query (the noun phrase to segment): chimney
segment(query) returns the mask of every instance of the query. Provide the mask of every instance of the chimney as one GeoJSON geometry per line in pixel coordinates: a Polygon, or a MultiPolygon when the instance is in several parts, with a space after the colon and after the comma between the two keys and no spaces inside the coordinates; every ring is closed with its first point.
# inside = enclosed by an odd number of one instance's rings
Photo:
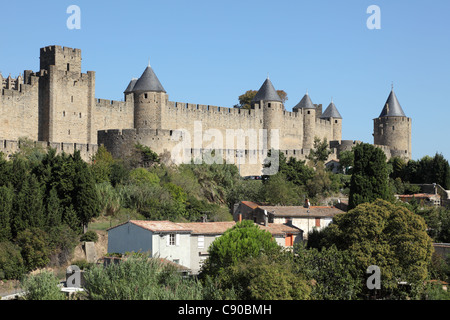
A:
{"type": "Polygon", "coordinates": [[[242,222],[242,213],[239,213],[239,222],[242,222]]]}
{"type": "Polygon", "coordinates": [[[309,198],[308,200],[306,197],[304,207],[307,208],[311,207],[310,206],[309,198]]]}

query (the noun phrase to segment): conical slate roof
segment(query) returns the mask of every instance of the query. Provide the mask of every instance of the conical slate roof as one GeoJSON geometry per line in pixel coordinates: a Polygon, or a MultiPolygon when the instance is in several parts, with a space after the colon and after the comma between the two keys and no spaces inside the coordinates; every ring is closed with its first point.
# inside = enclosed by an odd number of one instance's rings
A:
{"type": "Polygon", "coordinates": [[[166,92],[160,82],[150,65],[145,69],[145,70],[141,76],[134,85],[133,92],[139,93],[144,92],[166,92]]]}
{"type": "Polygon", "coordinates": [[[138,79],[137,78],[133,78],[130,82],[125,91],[124,92],[125,94],[133,92],[134,87],[138,79]]]}
{"type": "Polygon", "coordinates": [[[342,118],[334,103],[332,101],[327,108],[323,113],[320,118],[335,118],[342,119],[342,118]]]}
{"type": "Polygon", "coordinates": [[[296,109],[300,108],[309,109],[315,109],[315,107],[310,98],[307,92],[304,96],[296,106],[293,107],[296,109]]]}
{"type": "Polygon", "coordinates": [[[267,78],[255,96],[252,101],[254,102],[262,100],[267,101],[275,101],[282,102],[282,101],[275,89],[269,78],[267,78]]]}
{"type": "Polygon", "coordinates": [[[406,117],[406,116],[402,108],[399,103],[397,98],[393,90],[394,89],[392,89],[383,109],[379,117],[386,117],[393,116],[402,117],[406,117]]]}

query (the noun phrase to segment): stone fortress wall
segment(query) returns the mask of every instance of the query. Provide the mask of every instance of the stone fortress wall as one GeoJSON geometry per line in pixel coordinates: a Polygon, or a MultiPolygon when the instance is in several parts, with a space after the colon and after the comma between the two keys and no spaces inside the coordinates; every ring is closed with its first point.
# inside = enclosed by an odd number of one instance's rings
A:
{"type": "MultiPolygon", "coordinates": [[[[223,140],[221,146],[214,147],[218,153],[240,165],[243,175],[260,175],[264,152],[272,147],[271,137],[275,136],[274,129],[278,132],[277,148],[288,157],[304,160],[313,146],[315,137],[328,139],[332,152],[329,159],[336,159],[340,151],[348,149],[355,145],[356,141],[342,141],[342,117],[338,116],[324,117],[321,103],[310,108],[296,108],[288,112],[280,101],[261,100],[254,102],[251,110],[170,101],[165,89],[132,91],[124,92],[124,102],[95,98],[95,71],[82,72],[81,50],[57,46],[50,46],[40,49],[40,69],[36,72],[26,70],[16,78],[0,76],[1,91],[0,100],[0,150],[10,156],[19,146],[19,138],[25,137],[44,147],[53,146],[60,152],[72,152],[79,149],[85,161],[90,159],[101,143],[116,157],[124,156],[131,145],[138,143],[148,146],[157,153],[170,153],[183,141],[175,137],[177,130],[185,129],[192,139],[190,145],[184,145],[186,154],[195,158],[201,156],[202,152],[211,147],[211,142],[216,140],[215,132],[227,137],[228,130],[234,130],[236,136],[230,145],[223,140]],[[259,135],[264,129],[267,135],[267,144],[264,149],[260,143],[256,144],[247,136],[243,147],[236,144],[239,137],[253,131],[259,135]],[[195,138],[199,136],[205,140],[199,145],[195,138]],[[256,155],[258,159],[257,163],[250,163],[256,155]]],[[[411,158],[411,122],[409,118],[394,119],[381,117],[374,120],[374,143],[381,146],[388,156],[398,155],[411,158]]],[[[157,78],[149,66],[152,75],[157,78]]]]}

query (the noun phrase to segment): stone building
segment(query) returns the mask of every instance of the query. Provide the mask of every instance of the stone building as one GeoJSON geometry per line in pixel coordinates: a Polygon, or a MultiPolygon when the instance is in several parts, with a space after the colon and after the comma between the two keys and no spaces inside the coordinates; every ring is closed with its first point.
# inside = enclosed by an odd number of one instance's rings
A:
{"type": "Polygon", "coordinates": [[[411,159],[411,128],[412,120],[406,116],[392,88],[388,98],[382,111],[378,118],[374,119],[374,145],[378,146],[384,150],[388,158],[397,156],[407,159],[411,159]]]}
{"type": "MultiPolygon", "coordinates": [[[[288,157],[304,160],[313,146],[315,137],[326,138],[332,151],[329,160],[338,158],[339,152],[350,149],[359,142],[342,140],[342,118],[333,101],[322,113],[322,105],[313,103],[308,93],[288,112],[269,78],[265,80],[252,102],[250,110],[169,101],[169,96],[150,65],[146,67],[141,76],[130,81],[124,92],[124,101],[114,101],[95,98],[95,71],[81,72],[81,50],[57,46],[48,46],[40,50],[40,71],[25,70],[23,76],[3,78],[0,73],[1,92],[0,101],[0,150],[8,155],[17,151],[20,137],[27,137],[39,145],[54,147],[58,152],[80,150],[83,158],[87,160],[96,152],[98,145],[103,144],[116,157],[125,156],[136,143],[148,146],[158,154],[167,153],[175,163],[195,161],[209,161],[233,163],[238,165],[242,175],[261,175],[263,161],[276,159],[268,157],[268,151],[272,149],[281,151],[288,157]]],[[[405,117],[393,90],[380,117],[375,119],[374,140],[388,155],[400,155],[406,158],[411,157],[411,119],[405,117]]]]}

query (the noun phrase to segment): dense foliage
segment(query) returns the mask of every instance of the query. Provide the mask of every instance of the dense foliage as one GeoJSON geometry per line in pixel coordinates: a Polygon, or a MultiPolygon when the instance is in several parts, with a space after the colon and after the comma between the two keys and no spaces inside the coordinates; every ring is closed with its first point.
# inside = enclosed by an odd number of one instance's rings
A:
{"type": "Polygon", "coordinates": [[[46,153],[31,149],[26,149],[15,154],[9,162],[0,156],[0,241],[3,250],[0,250],[0,275],[6,279],[17,278],[21,273],[44,267],[50,264],[58,264],[66,262],[76,244],[77,238],[91,219],[99,214],[99,199],[89,166],[81,158],[78,151],[72,155],[62,154],[56,155],[55,150],[50,150],[46,153]],[[15,258],[8,260],[8,254],[15,258]]]}
{"type": "Polygon", "coordinates": [[[385,153],[380,149],[370,144],[362,143],[353,148],[354,156],[354,165],[352,171],[349,200],[349,209],[354,208],[360,204],[374,201],[377,199],[391,200],[393,197],[388,181],[388,173],[385,153]]]}
{"type": "Polygon", "coordinates": [[[319,250],[323,247],[328,248],[335,246],[339,250],[348,251],[353,257],[352,267],[354,267],[355,277],[364,280],[364,273],[369,266],[376,265],[381,269],[381,280],[383,284],[380,294],[385,297],[392,297],[401,298],[403,293],[399,283],[404,282],[413,287],[420,287],[428,275],[428,268],[430,264],[433,251],[432,242],[426,231],[427,227],[424,219],[410,211],[402,204],[396,205],[383,200],[378,200],[372,203],[364,203],[344,214],[336,215],[332,223],[320,233],[320,240],[316,234],[315,245],[319,250]]]}
{"type": "Polygon", "coordinates": [[[88,299],[95,300],[201,300],[203,296],[201,284],[197,281],[183,278],[182,276],[173,265],[165,263],[158,259],[149,259],[145,256],[132,256],[118,264],[112,264],[106,267],[100,266],[96,266],[85,272],[85,289],[88,299]]]}

